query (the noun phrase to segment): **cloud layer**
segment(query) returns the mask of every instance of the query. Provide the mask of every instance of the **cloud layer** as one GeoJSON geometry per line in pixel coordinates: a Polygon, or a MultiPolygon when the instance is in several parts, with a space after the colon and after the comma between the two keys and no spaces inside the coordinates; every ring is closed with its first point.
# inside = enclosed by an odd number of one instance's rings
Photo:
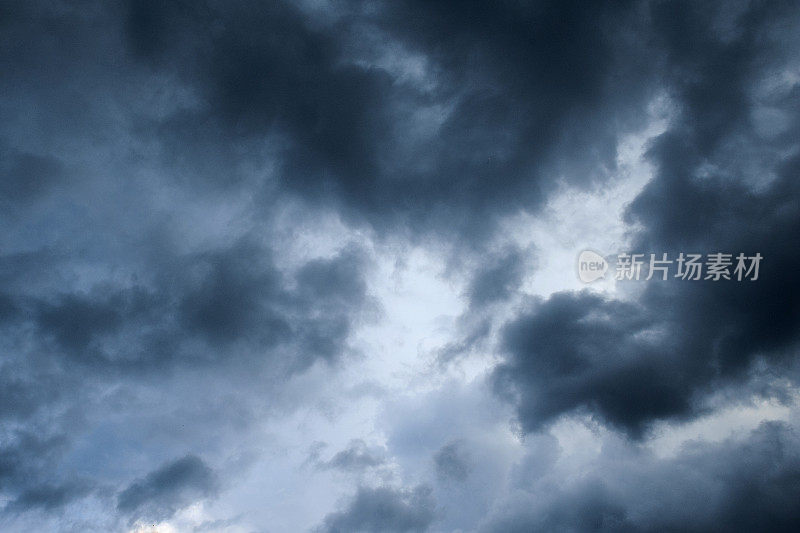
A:
{"type": "Polygon", "coordinates": [[[800,327],[799,251],[800,9],[781,0],[726,2],[307,1],[291,2],[208,1],[195,4],[143,0],[7,2],[0,13],[0,293],[0,529],[11,531],[133,531],[146,527],[169,531],[791,531],[798,525],[797,355],[800,327]],[[670,280],[585,286],[546,273],[569,271],[581,245],[618,246],[602,253],[759,253],[764,257],[758,281],[728,282],[670,280]]]}

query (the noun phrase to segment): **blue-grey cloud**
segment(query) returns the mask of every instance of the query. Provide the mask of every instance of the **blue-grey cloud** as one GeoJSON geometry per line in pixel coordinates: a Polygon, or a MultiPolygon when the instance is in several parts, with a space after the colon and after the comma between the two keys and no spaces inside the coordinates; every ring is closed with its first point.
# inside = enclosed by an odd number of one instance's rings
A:
{"type": "Polygon", "coordinates": [[[450,481],[461,482],[465,481],[469,475],[472,467],[470,455],[464,450],[463,442],[456,440],[445,445],[436,452],[433,458],[438,479],[446,482],[450,481]]]}
{"type": "Polygon", "coordinates": [[[170,518],[177,510],[195,501],[211,497],[216,493],[217,487],[216,474],[198,456],[188,455],[184,457],[163,465],[139,480],[132,483],[117,496],[117,508],[122,512],[145,521],[159,521],[170,518]]]}
{"type": "Polygon", "coordinates": [[[25,511],[38,508],[48,511],[54,510],[89,494],[93,487],[88,482],[70,482],[59,485],[39,485],[26,489],[5,507],[6,512],[25,511]]]}
{"type": "Polygon", "coordinates": [[[435,518],[435,503],[432,498],[430,489],[424,486],[420,486],[413,489],[396,489],[389,487],[368,488],[361,486],[351,502],[344,510],[329,514],[324,521],[324,526],[319,529],[327,533],[359,532],[392,533],[421,532],[427,531],[435,518]]]}
{"type": "MultiPolygon", "coordinates": [[[[168,518],[184,505],[215,495],[229,472],[198,459],[246,454],[247,429],[256,417],[275,417],[312,394],[280,395],[301,376],[328,381],[364,347],[353,338],[380,307],[372,293],[373,256],[424,245],[467,307],[440,352],[443,362],[465,353],[499,363],[490,374],[495,393],[509,402],[527,439],[563,417],[581,413],[639,440],[658,422],[693,420],[721,390],[740,400],[754,390],[753,380],[795,387],[800,324],[798,171],[797,141],[800,130],[796,68],[800,15],[793,2],[534,1],[259,2],[210,0],[195,4],[141,0],[66,2],[11,0],[0,8],[0,387],[0,526],[27,515],[52,518],[53,530],[67,528],[57,517],[110,489],[118,498],[104,509],[127,520],[168,518]],[[646,148],[652,178],[625,210],[635,251],[659,253],[733,251],[764,255],[760,279],[753,283],[650,283],[625,301],[588,292],[560,292],[538,300],[519,297],[535,264],[530,253],[497,233],[501,223],[518,214],[538,216],[557,190],[602,191],[617,180],[620,141],[648,125],[654,100],[670,109],[663,130],[646,148]]],[[[743,445],[725,443],[647,470],[635,484],[664,479],[673,488],[692,479],[668,474],[689,464],[720,485],[706,512],[686,513],[669,501],[656,513],[638,513],[607,478],[571,487],[534,507],[491,517],[498,530],[662,530],[758,528],[756,507],[771,530],[788,530],[798,517],[778,505],[795,497],[795,440],[787,429],[768,426],[743,445]],[[764,467],[763,478],[746,468],[748,462],[764,467]]],[[[430,414],[393,422],[385,452],[356,440],[317,465],[322,469],[370,474],[396,453],[400,463],[425,462],[407,486],[439,480],[436,491],[467,490],[503,461],[480,460],[471,439],[456,441],[476,414],[471,396],[433,397],[430,414]],[[457,413],[458,431],[444,424],[457,413]]],[[[364,486],[320,523],[328,531],[425,531],[435,524],[437,495],[422,485],[415,489],[364,486]]],[[[470,500],[458,528],[478,527],[475,516],[494,506],[490,487],[470,500]]],[[[520,473],[514,488],[535,485],[520,473]]]]}
{"type": "Polygon", "coordinates": [[[357,439],[350,442],[346,448],[336,453],[327,461],[316,461],[317,468],[324,469],[333,469],[345,472],[362,472],[366,470],[382,466],[386,463],[385,451],[375,447],[369,447],[363,440],[357,439]]]}
{"type": "MultiPolygon", "coordinates": [[[[791,135],[761,136],[748,117],[763,103],[755,96],[757,84],[777,70],[787,68],[787,58],[773,40],[761,40],[757,35],[783,36],[785,31],[776,17],[790,6],[767,3],[747,6],[735,15],[735,27],[723,36],[705,30],[725,13],[724,6],[687,6],[688,17],[679,17],[661,4],[654,5],[654,32],[665,46],[678,116],[665,132],[652,141],[647,156],[655,168],[655,176],[627,208],[627,219],[641,227],[634,237],[633,250],[646,253],[709,253],[723,251],[765,256],[758,281],[728,284],[705,281],[689,284],[673,279],[663,283],[649,283],[633,302],[610,300],[586,293],[561,293],[527,307],[506,329],[502,343],[509,356],[495,374],[498,389],[518,405],[519,418],[526,430],[534,430],[566,413],[585,411],[634,435],[641,435],[653,421],[691,417],[699,412],[707,395],[720,386],[745,381],[757,360],[785,371],[799,342],[800,290],[795,273],[800,266],[800,257],[791,242],[800,228],[800,211],[796,208],[798,160],[791,135]],[[757,161],[759,176],[748,173],[745,158],[757,161]],[[772,176],[765,184],[763,173],[772,176]]],[[[800,119],[787,94],[768,97],[786,114],[788,131],[797,131],[800,119]]]]}
{"type": "Polygon", "coordinates": [[[576,483],[553,490],[552,485],[542,493],[513,502],[488,520],[482,531],[490,532],[587,531],[626,531],[633,532],[656,531],[792,531],[800,519],[796,507],[789,503],[797,499],[800,474],[797,434],[784,424],[772,422],[763,424],[742,441],[728,440],[718,443],[697,443],[689,445],[673,458],[658,459],[646,454],[632,453],[626,462],[615,464],[615,459],[599,459],[598,469],[576,483]]]}

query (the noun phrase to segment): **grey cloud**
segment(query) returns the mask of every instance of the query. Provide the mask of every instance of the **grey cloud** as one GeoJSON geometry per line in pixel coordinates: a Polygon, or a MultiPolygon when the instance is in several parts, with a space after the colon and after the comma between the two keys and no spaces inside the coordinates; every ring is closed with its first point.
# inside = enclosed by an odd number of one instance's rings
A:
{"type": "Polygon", "coordinates": [[[462,482],[466,480],[470,473],[471,469],[471,460],[461,441],[454,441],[445,445],[436,452],[433,458],[437,475],[440,481],[451,481],[462,482]]]}
{"type": "Polygon", "coordinates": [[[530,496],[511,501],[490,519],[482,530],[487,532],[546,531],[626,531],[635,532],[658,531],[793,531],[800,519],[793,502],[798,497],[800,470],[797,435],[792,429],[780,422],[765,422],[743,440],[730,439],[719,443],[689,443],[674,457],[659,459],[643,452],[627,451],[624,461],[602,456],[580,481],[571,483],[538,485],[530,480],[530,496]]]}
{"type": "Polygon", "coordinates": [[[499,300],[505,300],[512,294],[518,291],[527,267],[531,266],[530,258],[520,250],[512,248],[494,258],[483,258],[481,268],[474,274],[467,291],[471,306],[479,308],[499,300]]]}
{"type": "Polygon", "coordinates": [[[146,521],[159,521],[170,518],[177,510],[199,499],[204,499],[214,496],[217,490],[216,473],[201,459],[193,454],[163,465],[140,480],[134,482],[118,495],[117,506],[119,510],[136,518],[142,518],[146,521]]]}
{"type": "Polygon", "coordinates": [[[581,532],[631,532],[640,531],[633,527],[627,518],[625,509],[609,495],[601,483],[588,483],[568,495],[552,503],[544,509],[524,509],[506,510],[506,515],[494,518],[489,526],[484,528],[485,532],[529,533],[550,531],[581,532]]]}
{"type": "Polygon", "coordinates": [[[68,294],[62,297],[57,301],[50,304],[43,304],[37,314],[37,322],[44,335],[52,335],[59,344],[70,351],[80,352],[87,349],[94,338],[105,333],[112,333],[119,328],[122,321],[120,311],[123,303],[118,295],[104,295],[95,299],[87,295],[68,294]]]}
{"type": "Polygon", "coordinates": [[[465,295],[469,303],[468,308],[457,318],[455,338],[439,350],[437,356],[439,363],[446,364],[465,354],[479,352],[488,348],[491,335],[498,325],[496,304],[507,305],[519,294],[525,274],[534,270],[536,266],[535,258],[531,249],[524,250],[512,245],[506,245],[502,249],[489,253],[484,252],[473,255],[462,253],[468,260],[458,259],[465,264],[459,267],[465,271],[466,283],[465,295]]]}
{"type": "Polygon", "coordinates": [[[185,292],[179,296],[178,309],[179,320],[191,331],[197,333],[215,345],[247,337],[260,329],[267,332],[264,341],[268,345],[288,332],[288,326],[273,307],[281,305],[281,279],[268,257],[264,258],[261,250],[243,244],[227,250],[201,254],[190,260],[187,266],[185,292]]]}
{"type": "Polygon", "coordinates": [[[93,488],[91,484],[87,482],[71,482],[58,485],[38,485],[25,490],[5,507],[5,511],[17,512],[40,508],[46,511],[50,511],[68,504],[71,502],[84,497],[91,492],[93,488]]]}
{"type": "Polygon", "coordinates": [[[0,294],[0,324],[9,320],[10,320],[16,316],[18,312],[17,306],[13,300],[8,296],[4,294],[0,294]]]}
{"type": "Polygon", "coordinates": [[[192,356],[199,362],[207,359],[196,351],[189,355],[186,344],[199,341],[216,353],[226,350],[235,342],[268,349],[281,344],[297,346],[297,359],[288,369],[303,369],[319,357],[332,362],[342,351],[353,322],[367,305],[373,307],[362,278],[367,265],[363,256],[351,248],[330,259],[312,261],[296,272],[295,289],[289,289],[287,277],[275,267],[266,250],[240,242],[228,248],[171,258],[171,264],[160,270],[155,285],[139,284],[127,288],[99,281],[91,291],[62,292],[46,300],[25,292],[25,284],[13,284],[14,274],[9,272],[7,313],[17,321],[10,325],[10,334],[23,334],[32,321],[55,353],[62,353],[89,366],[121,370],[143,370],[159,368],[192,356]],[[137,337],[138,343],[125,342],[137,337]]]}
{"type": "Polygon", "coordinates": [[[361,487],[347,507],[342,511],[331,513],[325,517],[324,524],[319,530],[328,533],[358,532],[384,533],[423,532],[428,530],[435,518],[435,504],[430,489],[424,486],[419,486],[413,489],[396,489],[389,487],[368,488],[361,487]]]}
{"type": "MultiPolygon", "coordinates": [[[[114,386],[135,396],[138,385],[149,387],[164,375],[178,375],[186,369],[207,366],[239,383],[234,368],[244,363],[257,386],[264,386],[257,376],[275,376],[282,380],[321,360],[334,364],[344,355],[353,323],[358,320],[365,306],[372,306],[363,277],[368,266],[366,257],[353,247],[326,259],[313,260],[293,272],[279,271],[263,248],[246,243],[203,253],[161,257],[167,263],[152,280],[144,276],[133,286],[101,280],[88,290],[62,288],[51,296],[40,293],[38,284],[28,282],[39,267],[36,256],[3,257],[0,261],[0,276],[9,295],[8,316],[3,324],[5,346],[12,348],[3,365],[0,418],[30,428],[45,426],[65,433],[57,453],[35,452],[37,440],[4,448],[0,457],[0,479],[17,512],[36,508],[50,510],[91,494],[51,473],[55,465],[76,460],[76,437],[88,429],[81,419],[110,407],[96,404],[93,397],[114,386]],[[74,412],[73,402],[82,403],[81,413],[74,412]]],[[[164,499],[164,507],[145,501],[155,489],[156,475],[121,493],[119,510],[129,512],[140,506],[158,516],[167,516],[182,498],[180,491],[164,499]]],[[[222,406],[209,397],[204,414],[224,412],[240,425],[251,417],[247,397],[233,394],[231,403],[222,406]]],[[[73,264],[67,257],[51,258],[62,269],[69,271],[73,264]]],[[[114,484],[118,481],[89,476],[91,482],[114,484]]],[[[169,403],[163,417],[177,407],[169,403]]],[[[231,386],[223,380],[222,391],[231,386]]],[[[26,442],[34,437],[19,437],[26,442]]]]}
{"type": "Polygon", "coordinates": [[[42,156],[12,149],[0,143],[0,204],[7,209],[11,209],[17,204],[27,204],[43,194],[61,179],[65,177],[66,172],[62,163],[54,157],[46,155],[42,156]]]}
{"type": "Polygon", "coordinates": [[[357,439],[350,442],[349,446],[333,455],[329,460],[317,462],[317,467],[323,469],[334,469],[346,472],[361,472],[368,469],[378,467],[386,463],[385,451],[375,447],[368,447],[363,440],[357,439]]]}
{"type": "Polygon", "coordinates": [[[34,414],[43,406],[53,402],[67,389],[62,382],[50,373],[46,372],[40,373],[34,371],[29,373],[18,364],[7,364],[1,368],[4,374],[0,379],[0,419],[11,419],[24,420],[34,414]]]}
{"type": "Polygon", "coordinates": [[[7,499],[2,511],[3,518],[39,511],[46,514],[54,512],[93,493],[97,486],[92,479],[85,478],[70,468],[66,468],[59,472],[58,467],[69,447],[69,439],[67,435],[56,434],[47,436],[39,429],[37,434],[23,431],[7,435],[0,449],[0,488],[7,499]]]}
{"type": "Polygon", "coordinates": [[[42,469],[50,464],[50,460],[62,450],[65,443],[64,436],[54,436],[44,437],[26,431],[10,436],[0,449],[0,485],[5,490],[24,487],[26,483],[35,481],[41,473],[42,469]]]}
{"type": "MultiPolygon", "coordinates": [[[[43,251],[31,254],[10,254],[0,258],[0,278],[6,295],[2,325],[4,355],[0,415],[6,423],[33,428],[48,427],[65,433],[63,448],[47,460],[36,461],[15,447],[4,451],[2,483],[12,503],[6,510],[13,515],[37,509],[48,513],[94,493],[71,485],[52,469],[65,462],[80,472],[88,467],[75,464],[91,453],[92,440],[84,438],[89,431],[104,446],[129,446],[114,426],[125,424],[122,410],[114,408],[114,418],[101,415],[112,407],[96,400],[115,388],[138,404],[139,387],[151,387],[165,378],[180,389],[184,372],[202,367],[212,368],[221,381],[214,385],[228,400],[222,405],[214,396],[203,399],[207,413],[226,413],[225,423],[247,424],[252,416],[252,399],[247,396],[245,387],[263,387],[264,377],[284,380],[321,360],[333,364],[344,358],[352,329],[366,311],[376,310],[363,279],[370,267],[366,256],[353,247],[284,271],[277,268],[264,246],[236,242],[229,246],[191,254],[160,253],[138,277],[91,280],[88,288],[70,285],[81,268],[80,259],[64,252],[43,251]],[[241,366],[248,367],[246,379],[239,374],[241,366]],[[228,391],[247,381],[242,391],[228,391]]],[[[121,497],[119,511],[130,511],[147,486],[140,486],[121,497]]],[[[148,416],[167,417],[181,408],[176,398],[189,393],[176,391],[176,396],[165,396],[165,410],[148,416]]],[[[89,482],[114,486],[120,481],[90,467],[89,482]]],[[[167,516],[174,506],[169,499],[164,507],[144,502],[141,509],[156,516],[167,516]]],[[[189,423],[189,431],[205,431],[202,424],[189,423]]]]}

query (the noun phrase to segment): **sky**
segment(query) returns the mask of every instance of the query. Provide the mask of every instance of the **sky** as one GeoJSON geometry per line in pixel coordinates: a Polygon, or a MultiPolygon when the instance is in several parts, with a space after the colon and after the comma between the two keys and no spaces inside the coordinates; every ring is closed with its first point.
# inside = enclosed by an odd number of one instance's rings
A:
{"type": "Polygon", "coordinates": [[[800,529],[800,7],[792,0],[555,2],[410,0],[186,1],[5,0],[0,3],[0,526],[1,532],[270,533],[788,532],[800,529]],[[680,255],[699,254],[707,267],[715,253],[731,254],[730,279],[684,279],[676,269],[680,255]],[[592,250],[609,269],[598,281],[582,282],[578,255],[592,250]],[[625,279],[623,254],[644,254],[642,279],[625,279]],[[650,256],[673,259],[668,275],[648,278],[650,256]],[[737,255],[761,262],[740,280],[734,270],[737,255]]]}

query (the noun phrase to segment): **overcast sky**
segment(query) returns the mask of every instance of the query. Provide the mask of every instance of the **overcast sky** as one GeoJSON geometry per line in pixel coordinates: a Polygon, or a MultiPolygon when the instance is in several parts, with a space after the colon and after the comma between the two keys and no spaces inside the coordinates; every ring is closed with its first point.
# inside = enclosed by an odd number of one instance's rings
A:
{"type": "Polygon", "coordinates": [[[800,531],[800,5],[792,0],[591,2],[320,0],[250,2],[3,0],[0,6],[0,530],[5,532],[436,533],[800,531]],[[619,253],[710,255],[718,252],[762,258],[757,279],[663,279],[615,280],[619,253]],[[576,258],[589,249],[612,261],[604,279],[582,283],[576,258]]]}

